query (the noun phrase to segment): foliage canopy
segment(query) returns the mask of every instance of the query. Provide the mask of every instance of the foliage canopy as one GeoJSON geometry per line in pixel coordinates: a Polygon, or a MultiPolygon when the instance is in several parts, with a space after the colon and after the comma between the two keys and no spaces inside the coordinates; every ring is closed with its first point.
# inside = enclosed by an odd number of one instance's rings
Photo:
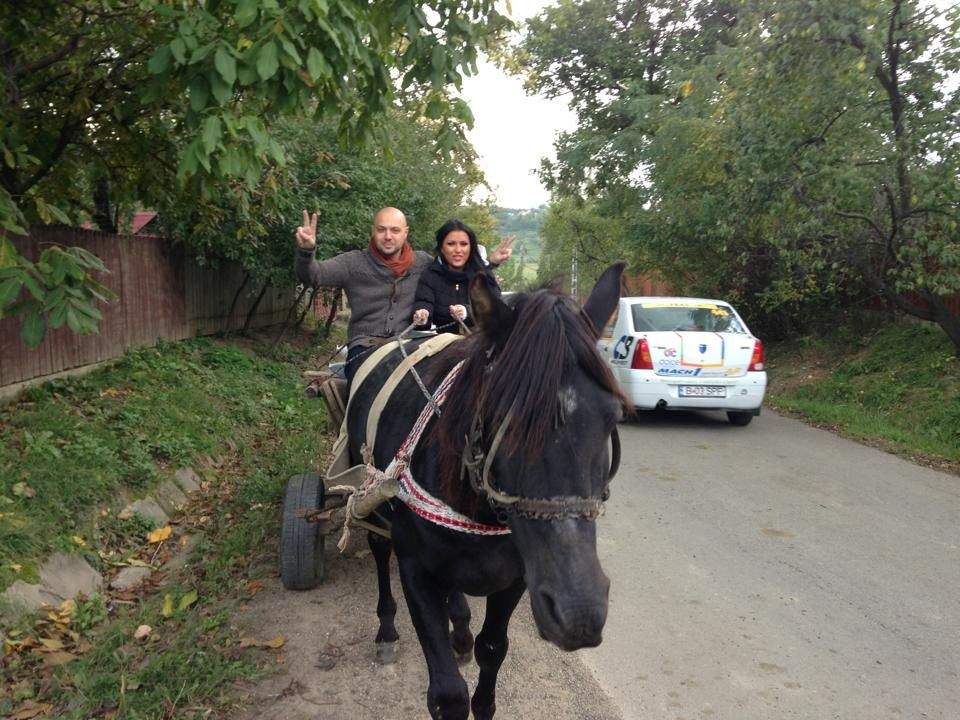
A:
{"type": "Polygon", "coordinates": [[[542,169],[558,197],[574,197],[599,218],[617,217],[628,240],[622,246],[640,264],[654,264],[687,291],[721,294],[746,307],[770,331],[802,329],[806,319],[826,316],[839,304],[880,296],[905,311],[940,324],[960,351],[960,320],[945,300],[960,290],[960,91],[955,80],[960,69],[960,11],[943,12],[911,0],[858,0],[846,3],[800,0],[757,2],[671,0],[631,3],[614,0],[562,1],[528,23],[526,36],[512,59],[526,69],[530,87],[555,94],[571,93],[579,127],[558,139],[558,160],[542,169]]]}

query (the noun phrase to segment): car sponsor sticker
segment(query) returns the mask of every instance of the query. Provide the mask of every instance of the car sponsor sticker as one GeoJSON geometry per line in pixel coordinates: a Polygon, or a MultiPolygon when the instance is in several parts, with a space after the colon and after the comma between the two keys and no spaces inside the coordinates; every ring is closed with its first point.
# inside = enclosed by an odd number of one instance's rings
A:
{"type": "Polygon", "coordinates": [[[635,339],[634,337],[627,335],[622,335],[613,349],[613,360],[624,360],[629,357],[630,351],[635,339]]]}
{"type": "Polygon", "coordinates": [[[675,368],[671,367],[661,367],[656,370],[656,375],[673,376],[681,376],[683,377],[696,376],[700,374],[701,370],[700,368],[685,368],[679,367],[675,368]]]}

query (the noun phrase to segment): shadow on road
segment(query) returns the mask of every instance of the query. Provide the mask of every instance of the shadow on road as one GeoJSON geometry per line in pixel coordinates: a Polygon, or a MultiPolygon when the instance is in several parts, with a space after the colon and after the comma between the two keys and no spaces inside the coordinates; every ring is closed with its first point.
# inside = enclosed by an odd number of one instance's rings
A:
{"type": "Polygon", "coordinates": [[[738,428],[729,423],[725,413],[720,411],[662,410],[657,409],[653,410],[636,411],[623,420],[624,425],[640,427],[672,428],[691,427],[709,427],[726,426],[738,431],[742,432],[744,428],[738,428]]]}

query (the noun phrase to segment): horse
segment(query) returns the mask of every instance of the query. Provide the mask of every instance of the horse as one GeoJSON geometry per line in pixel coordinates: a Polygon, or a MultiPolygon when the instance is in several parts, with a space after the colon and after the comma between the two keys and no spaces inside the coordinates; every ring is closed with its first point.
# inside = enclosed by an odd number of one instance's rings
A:
{"type": "Polygon", "coordinates": [[[596,522],[620,457],[616,427],[624,408],[624,397],[596,348],[597,329],[603,327],[619,302],[622,262],[603,272],[582,309],[568,296],[548,288],[520,294],[508,305],[492,293],[484,277],[474,278],[468,290],[478,330],[417,365],[423,387],[408,372],[383,408],[374,448],[363,448],[367,417],[376,394],[402,358],[399,350],[392,351],[357,387],[346,419],[353,463],[372,459],[375,467],[384,468],[396,457],[416,419],[431,416],[422,438],[406,462],[423,495],[441,500],[461,525],[485,529],[476,535],[429,521],[413,504],[394,498],[376,513],[390,523],[391,540],[373,532],[367,537],[377,567],[379,628],[376,637],[378,657],[391,662],[398,638],[395,626],[396,603],[390,588],[390,552],[396,552],[402,589],[430,673],[426,704],[433,720],[487,719],[495,716],[495,680],[508,649],[507,624],[526,589],[540,636],[567,651],[600,645],[607,614],[609,585],[596,553],[596,522]],[[463,594],[486,597],[485,619],[475,642],[469,627],[470,611],[463,594]],[[481,671],[472,700],[457,665],[470,659],[472,650],[481,671]],[[446,382],[447,396],[436,418],[424,391],[434,392],[446,382]]]}

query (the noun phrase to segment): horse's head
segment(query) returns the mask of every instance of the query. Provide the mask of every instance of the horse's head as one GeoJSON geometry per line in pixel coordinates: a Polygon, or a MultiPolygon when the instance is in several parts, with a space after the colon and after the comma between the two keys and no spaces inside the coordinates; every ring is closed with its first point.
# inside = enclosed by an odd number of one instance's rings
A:
{"type": "Polygon", "coordinates": [[[471,302],[482,333],[479,347],[487,349],[479,397],[472,407],[476,420],[465,452],[466,458],[484,456],[471,473],[474,486],[508,524],[523,560],[535,620],[542,636],[567,651],[600,644],[607,612],[609,581],[601,568],[596,550],[596,518],[608,492],[611,467],[610,443],[622,411],[622,397],[610,372],[596,349],[597,328],[602,328],[614,310],[619,297],[622,263],[605,270],[582,310],[567,296],[547,290],[521,295],[511,308],[491,293],[483,280],[471,284],[471,302]]]}

